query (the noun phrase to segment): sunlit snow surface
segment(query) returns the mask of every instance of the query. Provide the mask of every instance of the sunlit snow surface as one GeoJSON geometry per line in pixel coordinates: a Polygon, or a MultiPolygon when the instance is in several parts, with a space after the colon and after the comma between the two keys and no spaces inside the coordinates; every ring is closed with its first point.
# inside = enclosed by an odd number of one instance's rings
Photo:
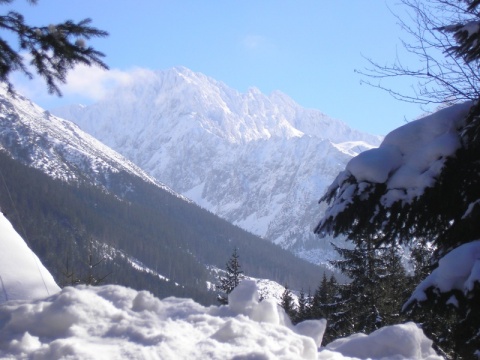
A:
{"type": "Polygon", "coordinates": [[[30,249],[22,238],[18,234],[7,219],[0,212],[0,303],[8,300],[41,298],[55,293],[60,290],[50,273],[47,271],[38,258],[30,249]]]}
{"type": "Polygon", "coordinates": [[[435,178],[440,172],[446,158],[454,153],[460,146],[460,141],[457,129],[462,125],[466,115],[472,104],[466,103],[452,106],[398,128],[387,135],[379,148],[366,151],[353,158],[347,165],[347,170],[360,182],[387,183],[387,191],[382,200],[387,206],[398,200],[410,201],[414,198],[422,194],[425,188],[433,185],[435,178]]]}
{"type": "Polygon", "coordinates": [[[0,306],[0,357],[8,359],[212,359],[349,359],[357,358],[390,359],[440,359],[431,348],[431,343],[415,325],[411,323],[382,329],[369,336],[356,335],[332,344],[329,348],[319,348],[325,327],[325,320],[308,321],[292,326],[282,309],[272,300],[258,301],[258,294],[255,282],[246,279],[230,294],[228,306],[204,307],[188,299],[170,298],[159,300],[149,293],[114,285],[95,287],[67,287],[57,294],[42,300],[30,301],[10,301],[0,306]]]}
{"type": "Polygon", "coordinates": [[[359,182],[364,181],[387,184],[387,192],[382,201],[387,205],[399,199],[410,201],[415,197],[421,195],[426,187],[433,185],[435,178],[440,172],[446,157],[452,155],[460,146],[460,140],[457,130],[462,123],[472,104],[464,103],[446,108],[430,115],[402,126],[388,134],[383,141],[379,148],[366,151],[351,160],[347,165],[347,169],[359,182]]]}

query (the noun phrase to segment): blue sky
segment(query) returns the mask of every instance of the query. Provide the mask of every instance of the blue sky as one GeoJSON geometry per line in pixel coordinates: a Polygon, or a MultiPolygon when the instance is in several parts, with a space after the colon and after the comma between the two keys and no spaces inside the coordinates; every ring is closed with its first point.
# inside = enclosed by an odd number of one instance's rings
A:
{"type": "MultiPolygon", "coordinates": [[[[277,89],[291,97],[302,106],[317,109],[332,117],[342,120],[354,128],[376,134],[384,134],[424,113],[418,106],[397,101],[382,91],[360,84],[361,76],[353,70],[366,68],[367,63],[362,55],[373,59],[382,64],[393,61],[401,45],[400,38],[404,37],[389,7],[396,12],[403,11],[395,5],[396,1],[334,0],[260,0],[229,1],[197,0],[39,0],[36,6],[29,5],[26,0],[16,0],[8,7],[23,13],[28,22],[37,25],[45,25],[69,19],[78,20],[91,17],[94,25],[109,32],[110,37],[91,41],[92,45],[107,55],[105,59],[112,71],[108,76],[95,69],[81,72],[71,77],[67,86],[63,87],[64,97],[59,99],[45,94],[45,86],[40,82],[15,78],[16,87],[45,109],[76,102],[88,103],[103,95],[105,84],[114,82],[124,74],[137,67],[155,70],[162,70],[181,65],[214,78],[243,93],[250,87],[256,87],[266,95],[277,89]]],[[[414,80],[409,80],[397,85],[406,88],[414,80]]]]}

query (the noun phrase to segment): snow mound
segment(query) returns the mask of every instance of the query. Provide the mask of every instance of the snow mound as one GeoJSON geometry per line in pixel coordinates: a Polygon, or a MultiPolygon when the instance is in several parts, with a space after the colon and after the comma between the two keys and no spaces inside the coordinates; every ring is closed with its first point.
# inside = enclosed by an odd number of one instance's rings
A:
{"type": "Polygon", "coordinates": [[[438,356],[432,348],[432,341],[425,337],[422,330],[415,324],[411,322],[403,324],[384,327],[368,335],[362,334],[355,334],[348,337],[336,340],[331,343],[326,347],[327,351],[333,351],[355,358],[378,360],[423,359],[427,360],[442,359],[442,357],[438,356]]]}
{"type": "Polygon", "coordinates": [[[229,296],[230,305],[204,307],[189,299],[169,298],[161,300],[144,291],[138,291],[115,285],[96,287],[81,286],[64,288],[61,292],[42,300],[20,301],[10,301],[0,305],[0,358],[71,359],[115,359],[120,358],[143,359],[291,359],[345,359],[339,351],[344,351],[354,358],[363,357],[362,346],[376,347],[379,360],[393,354],[395,359],[411,358],[411,354],[422,355],[416,359],[436,359],[428,341],[416,326],[408,324],[378,332],[375,337],[363,336],[361,343],[353,337],[342,340],[342,345],[318,351],[325,327],[325,321],[307,321],[293,326],[281,308],[272,300],[258,301],[258,292],[254,281],[244,280],[229,296]],[[387,348],[396,344],[406,345],[407,349],[387,348]],[[379,347],[383,343],[384,351],[379,347]]]}
{"type": "Polygon", "coordinates": [[[49,272],[42,264],[39,259],[31,250],[2,213],[0,213],[0,303],[10,300],[23,300],[41,298],[58,292],[60,289],[49,272]]]}

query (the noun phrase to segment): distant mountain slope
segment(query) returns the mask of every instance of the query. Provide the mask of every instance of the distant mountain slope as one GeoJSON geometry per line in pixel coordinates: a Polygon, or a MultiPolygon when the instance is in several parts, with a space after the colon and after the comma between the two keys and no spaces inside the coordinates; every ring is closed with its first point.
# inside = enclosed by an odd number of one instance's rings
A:
{"type": "Polygon", "coordinates": [[[107,281],[140,289],[147,289],[159,296],[175,295],[192,297],[203,303],[215,302],[215,296],[207,291],[207,283],[213,281],[206,265],[223,268],[234,247],[238,247],[245,272],[250,276],[269,279],[298,288],[315,287],[324,270],[297,258],[290,253],[239,228],[201,208],[157,182],[121,156],[86,134],[72,123],[54,117],[18,95],[14,99],[4,92],[0,97],[0,205],[6,216],[22,236],[27,234],[32,248],[59,283],[69,283],[72,270],[77,278],[85,278],[89,271],[88,260],[92,251],[95,260],[106,258],[95,271],[100,277],[109,274],[107,281]]]}
{"type": "MultiPolygon", "coordinates": [[[[148,175],[137,166],[90,135],[83,131],[70,121],[66,121],[51,114],[33,103],[28,99],[19,94],[8,94],[5,87],[0,87],[0,148],[11,154],[15,158],[30,166],[41,170],[54,178],[66,181],[87,181],[107,188],[114,185],[110,183],[109,176],[122,172],[126,172],[145,181],[156,185],[173,193],[169,188],[148,175]]],[[[129,186],[124,184],[126,192],[129,186]]]]}
{"type": "Polygon", "coordinates": [[[311,232],[321,210],[317,201],[337,174],[352,156],[379,144],[380,138],[353,130],[340,121],[332,119],[316,110],[304,109],[287,96],[279,92],[266,96],[253,87],[244,95],[215,80],[181,67],[165,71],[152,72],[144,70],[136,72],[129,83],[118,88],[104,100],[89,106],[76,106],[53,110],[56,114],[74,121],[87,131],[131,160],[155,178],[209,210],[235,224],[315,262],[326,262],[333,254],[328,241],[320,241],[311,232]]]}

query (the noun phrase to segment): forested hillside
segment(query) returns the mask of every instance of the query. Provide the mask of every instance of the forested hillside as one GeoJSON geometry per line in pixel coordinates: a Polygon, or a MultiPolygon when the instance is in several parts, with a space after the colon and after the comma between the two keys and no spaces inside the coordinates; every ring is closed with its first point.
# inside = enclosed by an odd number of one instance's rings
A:
{"type": "MultiPolygon", "coordinates": [[[[0,156],[1,179],[0,206],[7,217],[32,248],[60,284],[68,284],[71,279],[68,275],[73,271],[78,279],[88,276],[89,254],[95,263],[105,257],[93,270],[99,278],[107,275],[105,282],[126,285],[138,289],[147,289],[159,296],[188,296],[204,303],[214,302],[214,294],[207,292],[206,283],[209,275],[204,265],[208,264],[223,268],[233,249],[238,247],[244,272],[251,276],[269,278],[296,288],[315,287],[322,275],[320,268],[295,257],[290,253],[234,226],[206,211],[156,186],[134,178],[129,178],[135,190],[124,194],[124,200],[87,183],[68,184],[59,180],[55,180],[39,171],[20,164],[2,152],[0,156]],[[162,280],[156,273],[171,281],[162,280]],[[138,264],[132,267],[132,261],[138,264]]],[[[130,176],[125,173],[111,174],[110,183],[114,191],[116,183],[123,183],[122,177],[130,176]]]]}

